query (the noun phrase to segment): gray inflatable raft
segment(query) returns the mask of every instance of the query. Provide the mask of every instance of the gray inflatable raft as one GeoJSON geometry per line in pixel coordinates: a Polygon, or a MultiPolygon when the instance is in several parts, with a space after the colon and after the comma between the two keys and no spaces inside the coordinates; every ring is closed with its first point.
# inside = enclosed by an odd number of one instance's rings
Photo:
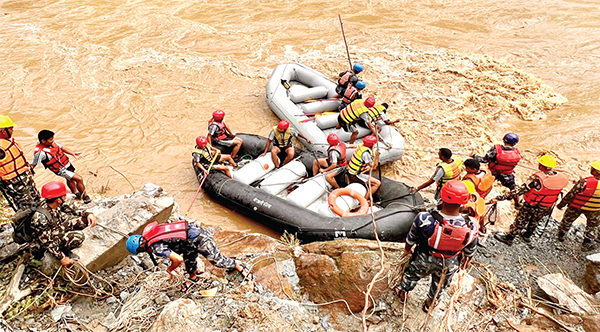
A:
{"type": "MultiPolygon", "coordinates": [[[[301,139],[302,143],[310,150],[324,155],[328,147],[326,136],[334,131],[339,137],[341,141],[348,142],[350,138],[350,133],[346,133],[343,129],[336,129],[338,113],[337,109],[340,102],[336,97],[335,89],[337,84],[319,72],[302,64],[292,63],[278,65],[273,71],[266,85],[267,99],[269,105],[273,112],[281,119],[289,121],[291,126],[311,140],[312,145],[301,139]],[[327,112],[311,121],[302,121],[310,118],[309,114],[319,113],[320,112],[327,112]],[[283,82],[289,82],[289,89],[284,86],[283,82]]],[[[387,125],[381,122],[381,135],[388,145],[378,144],[381,152],[380,162],[385,163],[400,159],[404,153],[405,141],[395,127],[387,125]]],[[[370,133],[370,129],[359,126],[359,133],[357,143],[361,142],[362,138],[370,133]]],[[[350,148],[346,157],[351,157],[354,150],[350,148]]]]}

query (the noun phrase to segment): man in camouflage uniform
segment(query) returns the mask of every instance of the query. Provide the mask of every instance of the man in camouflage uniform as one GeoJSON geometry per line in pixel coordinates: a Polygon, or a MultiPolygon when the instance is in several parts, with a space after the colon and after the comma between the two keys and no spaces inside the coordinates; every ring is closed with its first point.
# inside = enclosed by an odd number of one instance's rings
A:
{"type": "Polygon", "coordinates": [[[184,261],[186,270],[189,275],[189,280],[185,281],[182,287],[182,291],[187,291],[191,285],[198,280],[196,273],[197,267],[196,258],[200,255],[204,256],[209,262],[219,268],[223,268],[229,270],[237,270],[246,278],[251,278],[251,271],[241,263],[232,258],[222,255],[219,251],[213,239],[212,234],[202,227],[188,222],[184,219],[181,219],[177,222],[160,224],[155,221],[150,223],[144,228],[143,235],[134,235],[129,238],[126,244],[128,251],[132,254],[136,254],[144,251],[166,258],[170,259],[170,265],[166,271],[175,277],[175,271],[184,261]]]}
{"type": "Polygon", "coordinates": [[[87,227],[93,227],[97,224],[97,219],[92,213],[84,212],[77,213],[74,209],[67,205],[63,205],[66,198],[67,190],[65,184],[53,181],[48,183],[42,187],[42,197],[46,199],[40,206],[44,211],[36,211],[33,216],[31,222],[31,227],[33,231],[34,246],[46,250],[57,259],[66,267],[73,264],[73,260],[67,255],[70,250],[80,247],[85,239],[82,230],[87,227]]]}
{"type": "Polygon", "coordinates": [[[516,196],[524,195],[525,201],[519,211],[507,234],[495,233],[494,237],[498,240],[512,246],[513,241],[516,236],[521,235],[522,239],[527,242],[531,242],[531,237],[536,229],[541,219],[547,216],[551,215],[554,205],[557,200],[560,193],[568,184],[567,178],[561,173],[553,170],[556,166],[556,159],[551,155],[544,155],[538,159],[539,164],[538,167],[539,171],[529,177],[525,183],[517,187],[506,194],[498,196],[490,201],[491,205],[499,201],[510,199],[516,196]]]}
{"type": "Polygon", "coordinates": [[[559,224],[558,237],[559,241],[564,241],[566,235],[570,229],[574,221],[583,213],[587,220],[582,247],[585,251],[592,249],[594,241],[597,236],[597,231],[600,224],[600,160],[598,160],[591,164],[590,176],[579,180],[557,206],[558,209],[562,209],[568,205],[568,207],[563,216],[561,223],[559,224]]]}
{"type": "Polygon", "coordinates": [[[0,116],[0,189],[3,193],[7,197],[12,208],[19,210],[41,200],[39,193],[36,187],[32,176],[32,172],[29,164],[25,158],[22,149],[13,137],[13,127],[16,126],[9,116],[0,116]]]}

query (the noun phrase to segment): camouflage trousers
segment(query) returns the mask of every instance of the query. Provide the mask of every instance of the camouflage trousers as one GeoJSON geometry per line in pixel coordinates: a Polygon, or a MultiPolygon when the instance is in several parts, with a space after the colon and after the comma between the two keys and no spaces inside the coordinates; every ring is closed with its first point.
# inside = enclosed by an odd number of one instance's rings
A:
{"type": "Polygon", "coordinates": [[[586,227],[584,233],[584,238],[591,240],[595,240],[597,236],[598,227],[600,224],[600,211],[588,211],[571,207],[569,206],[564,213],[563,218],[559,225],[559,232],[566,234],[569,230],[576,219],[582,214],[587,218],[586,227]]]}
{"type": "Polygon", "coordinates": [[[0,187],[7,195],[17,209],[21,209],[27,207],[33,202],[40,202],[41,197],[36,187],[31,173],[27,172],[12,179],[4,181],[0,181],[0,187]]]}
{"type": "MultiPolygon", "coordinates": [[[[74,230],[73,231],[69,231],[65,233],[60,237],[59,244],[60,249],[65,255],[72,250],[81,247],[85,239],[85,236],[82,230],[74,230]]],[[[42,252],[47,249],[43,247],[37,242],[33,242],[32,246],[34,250],[39,250],[42,252]]]]}
{"type": "Polygon", "coordinates": [[[509,235],[515,237],[521,233],[521,231],[525,229],[527,232],[532,234],[536,229],[541,219],[551,213],[552,207],[536,206],[531,205],[526,202],[524,202],[517,215],[514,222],[510,226],[509,235]]]}
{"type": "Polygon", "coordinates": [[[427,297],[433,301],[439,285],[444,267],[448,268],[445,274],[445,279],[437,297],[450,285],[453,275],[458,269],[459,263],[457,257],[444,259],[435,257],[427,253],[415,251],[407,268],[405,269],[404,274],[399,286],[402,289],[408,292],[415,288],[419,280],[430,275],[431,275],[431,282],[427,297]]]}
{"type": "Polygon", "coordinates": [[[212,237],[212,235],[205,230],[199,227],[190,227],[188,233],[191,238],[187,241],[188,247],[183,252],[184,261],[186,270],[189,274],[196,272],[197,268],[196,258],[200,254],[206,258],[210,263],[220,268],[233,269],[236,265],[235,259],[222,255],[218,249],[212,237]],[[197,232],[195,237],[192,232],[197,232]]]}

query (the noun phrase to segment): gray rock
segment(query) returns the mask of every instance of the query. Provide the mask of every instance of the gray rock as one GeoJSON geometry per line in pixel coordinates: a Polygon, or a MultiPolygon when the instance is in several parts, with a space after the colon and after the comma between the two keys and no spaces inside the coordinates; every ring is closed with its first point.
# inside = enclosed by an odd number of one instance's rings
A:
{"type": "Polygon", "coordinates": [[[102,324],[105,326],[110,326],[114,324],[116,320],[114,313],[110,312],[104,319],[102,324]]]}
{"type": "Polygon", "coordinates": [[[110,296],[112,297],[109,297],[106,301],[107,304],[111,304],[116,302],[116,298],[114,296],[110,296]]]}
{"type": "Polygon", "coordinates": [[[62,318],[64,314],[70,313],[72,308],[71,305],[60,305],[51,311],[51,316],[54,321],[57,322],[62,318]]]}
{"type": "Polygon", "coordinates": [[[13,228],[11,224],[7,224],[2,227],[2,231],[0,233],[0,261],[13,256],[19,252],[23,248],[28,244],[20,245],[13,242],[12,236],[13,232],[13,228]]]}
{"type": "Polygon", "coordinates": [[[162,293],[155,299],[155,303],[160,306],[161,306],[165,305],[171,301],[168,295],[163,293],[162,293]]]}
{"type": "Polygon", "coordinates": [[[130,294],[126,291],[122,291],[119,296],[120,296],[121,299],[124,303],[128,298],[130,294]]]}

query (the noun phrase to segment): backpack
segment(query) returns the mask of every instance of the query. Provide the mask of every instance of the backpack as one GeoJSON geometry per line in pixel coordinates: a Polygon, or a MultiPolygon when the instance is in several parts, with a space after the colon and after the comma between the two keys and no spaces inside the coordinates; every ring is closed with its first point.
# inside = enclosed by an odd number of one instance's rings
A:
{"type": "Polygon", "coordinates": [[[52,220],[52,217],[47,209],[39,207],[39,205],[34,205],[19,210],[15,213],[12,219],[12,225],[14,230],[13,235],[13,241],[18,244],[22,244],[34,241],[33,240],[33,230],[31,227],[31,222],[34,214],[37,212],[43,213],[47,219],[52,220]]]}
{"type": "Polygon", "coordinates": [[[477,234],[477,232],[471,220],[467,217],[465,225],[461,226],[452,225],[445,221],[442,216],[436,211],[432,211],[431,214],[436,221],[436,224],[434,232],[428,241],[432,256],[439,258],[448,258],[457,256],[462,250],[466,246],[471,243],[477,234]]]}

